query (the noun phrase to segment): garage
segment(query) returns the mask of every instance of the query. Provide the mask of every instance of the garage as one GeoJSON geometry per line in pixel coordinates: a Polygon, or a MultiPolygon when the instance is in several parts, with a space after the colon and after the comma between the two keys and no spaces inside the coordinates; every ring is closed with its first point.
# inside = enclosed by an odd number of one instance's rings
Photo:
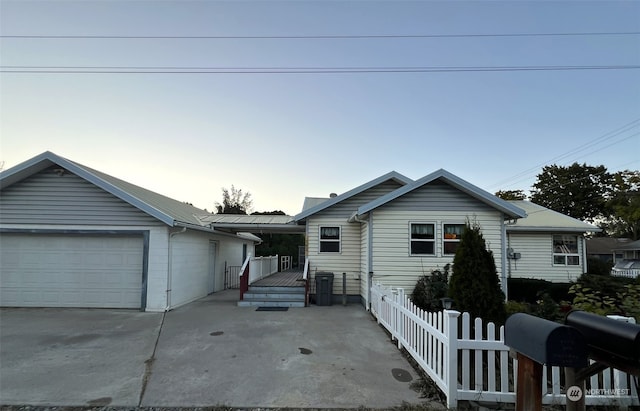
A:
{"type": "Polygon", "coordinates": [[[1,305],[7,307],[83,307],[106,308],[142,308],[144,241],[142,235],[68,233],[36,233],[4,232],[0,238],[0,295],[1,305]]]}

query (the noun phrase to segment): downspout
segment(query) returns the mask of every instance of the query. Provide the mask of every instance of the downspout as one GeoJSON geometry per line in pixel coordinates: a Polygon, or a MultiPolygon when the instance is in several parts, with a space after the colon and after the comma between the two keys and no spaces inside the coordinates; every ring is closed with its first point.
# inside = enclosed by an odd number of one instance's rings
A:
{"type": "Polygon", "coordinates": [[[585,274],[588,272],[588,265],[587,267],[588,262],[587,258],[586,241],[584,237],[584,235],[583,235],[579,238],[581,238],[582,253],[583,263],[583,268],[582,273],[585,274]]]}
{"type": "Polygon", "coordinates": [[[501,229],[501,275],[501,287],[503,292],[505,296],[505,301],[508,301],[508,296],[507,277],[505,268],[507,264],[507,260],[506,256],[507,250],[507,240],[506,227],[507,223],[505,219],[506,216],[503,214],[501,229]]]}
{"type": "Polygon", "coordinates": [[[172,238],[177,235],[187,232],[187,228],[185,225],[180,231],[170,232],[169,236],[168,245],[168,263],[167,278],[166,301],[166,305],[165,312],[170,310],[171,306],[172,277],[172,263],[173,245],[172,238]]]}
{"type": "Polygon", "coordinates": [[[373,265],[372,248],[373,250],[373,238],[372,236],[373,232],[372,228],[373,222],[373,211],[368,212],[368,218],[364,220],[358,217],[357,212],[352,215],[348,220],[349,224],[350,223],[356,222],[361,224],[366,222],[367,226],[367,233],[368,237],[367,242],[367,275],[366,279],[367,283],[367,294],[365,304],[365,308],[370,312],[371,291],[373,271],[372,269],[373,265]]]}

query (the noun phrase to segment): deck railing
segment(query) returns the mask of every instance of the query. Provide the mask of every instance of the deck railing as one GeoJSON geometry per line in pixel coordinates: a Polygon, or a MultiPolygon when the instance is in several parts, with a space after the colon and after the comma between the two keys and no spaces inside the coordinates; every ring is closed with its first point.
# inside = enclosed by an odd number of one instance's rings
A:
{"type": "Polygon", "coordinates": [[[256,281],[267,277],[277,272],[278,272],[278,255],[265,257],[253,257],[249,255],[244,262],[239,272],[240,284],[240,300],[243,301],[244,293],[248,291],[250,285],[256,281]]]}

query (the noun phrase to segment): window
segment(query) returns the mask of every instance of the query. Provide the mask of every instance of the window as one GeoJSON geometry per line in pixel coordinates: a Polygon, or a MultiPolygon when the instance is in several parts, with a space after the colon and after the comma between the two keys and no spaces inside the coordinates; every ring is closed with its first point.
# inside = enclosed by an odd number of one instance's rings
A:
{"type": "Polygon", "coordinates": [[[578,245],[577,236],[573,235],[553,235],[553,265],[580,265],[580,258],[578,252],[578,245]]]}
{"type": "Polygon", "coordinates": [[[455,253],[459,245],[462,233],[465,227],[465,224],[443,224],[443,254],[448,255],[456,254],[455,253]]]}
{"type": "Polygon", "coordinates": [[[320,227],[320,252],[340,252],[340,238],[341,232],[340,227],[320,227]]]}
{"type": "Polygon", "coordinates": [[[410,255],[434,255],[435,251],[435,224],[415,223],[410,223],[410,255]]]}

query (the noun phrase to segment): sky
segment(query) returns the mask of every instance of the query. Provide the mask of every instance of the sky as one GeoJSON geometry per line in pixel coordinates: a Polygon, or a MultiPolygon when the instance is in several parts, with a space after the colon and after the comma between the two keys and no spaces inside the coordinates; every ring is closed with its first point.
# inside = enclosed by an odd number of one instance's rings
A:
{"type": "Polygon", "coordinates": [[[56,1],[0,0],[0,160],[5,170],[47,150],[77,162],[173,198],[211,211],[222,198],[222,188],[232,185],[252,194],[254,211],[281,210],[290,215],[300,212],[305,196],[322,197],[346,191],[393,170],[415,180],[442,167],[486,191],[522,189],[528,192],[544,165],[581,163],[606,166],[609,171],[640,170],[640,1],[106,1],[56,1]]]}

